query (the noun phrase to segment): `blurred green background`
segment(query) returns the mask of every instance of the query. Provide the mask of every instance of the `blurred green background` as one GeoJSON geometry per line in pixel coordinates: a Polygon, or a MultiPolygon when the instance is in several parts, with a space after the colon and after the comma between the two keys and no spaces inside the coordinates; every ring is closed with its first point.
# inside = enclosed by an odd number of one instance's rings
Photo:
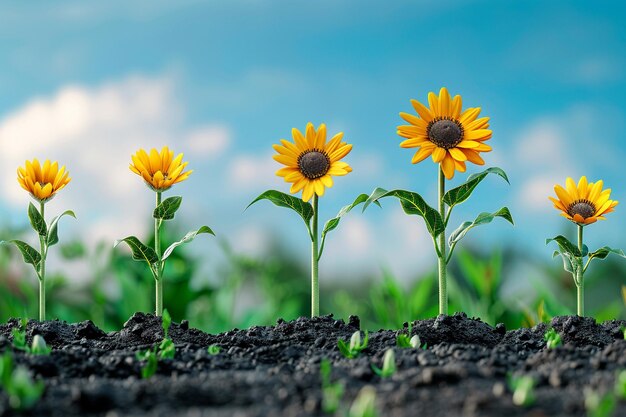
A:
{"type": "MultiPolygon", "coordinates": [[[[268,257],[255,258],[236,252],[220,239],[220,254],[207,254],[201,258],[182,247],[169,258],[165,269],[164,304],[176,322],[187,318],[192,326],[213,333],[257,325],[272,325],[278,318],[291,319],[308,315],[310,310],[309,272],[305,253],[292,253],[276,241],[268,257]],[[219,255],[225,257],[224,267],[216,273],[203,272],[202,263],[211,261],[219,255]]],[[[457,250],[450,269],[450,312],[463,311],[492,325],[503,322],[508,329],[534,325],[557,315],[574,314],[576,290],[571,276],[563,270],[559,258],[547,263],[529,258],[513,247],[478,249],[466,246],[457,250]]],[[[153,308],[154,282],[144,263],[133,261],[127,251],[111,249],[110,242],[102,242],[91,249],[84,242],[74,241],[60,245],[61,261],[69,266],[78,259],[90,265],[87,275],[81,282],[69,282],[68,278],[57,273],[48,277],[48,317],[74,322],[90,320],[107,331],[116,330],[136,311],[151,312],[153,308]]],[[[354,313],[361,318],[362,327],[369,330],[400,328],[405,321],[434,317],[437,313],[436,261],[433,257],[433,272],[413,277],[410,282],[400,282],[385,267],[349,281],[338,276],[321,276],[321,314],[333,313],[335,317],[346,319],[354,313]]],[[[37,317],[37,279],[31,268],[23,264],[17,251],[7,246],[0,246],[0,320],[4,322],[11,317],[37,317]]],[[[622,288],[626,274],[626,263],[620,257],[611,257],[593,263],[586,274],[586,312],[600,321],[617,318],[626,319],[626,304],[622,288]]],[[[31,230],[5,230],[0,231],[1,240],[33,234],[31,230]]],[[[181,232],[172,226],[163,234],[164,245],[181,232]]]]}

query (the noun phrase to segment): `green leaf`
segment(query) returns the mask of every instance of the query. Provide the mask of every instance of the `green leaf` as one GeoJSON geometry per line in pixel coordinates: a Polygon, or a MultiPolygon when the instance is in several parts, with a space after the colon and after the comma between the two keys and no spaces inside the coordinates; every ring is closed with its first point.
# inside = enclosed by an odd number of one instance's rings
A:
{"type": "Polygon", "coordinates": [[[507,207],[503,207],[497,211],[493,213],[489,213],[485,212],[479,214],[473,222],[466,221],[459,226],[450,236],[448,241],[449,247],[461,240],[467,233],[471,229],[477,226],[490,223],[494,219],[497,217],[501,217],[508,221],[512,224],[514,224],[512,217],[508,208],[507,207]]]}
{"type": "Polygon", "coordinates": [[[61,217],[67,215],[72,217],[76,219],[76,216],[74,212],[70,210],[68,210],[57,216],[51,221],[50,226],[48,230],[47,245],[51,246],[59,242],[58,235],[58,223],[61,217]]]}
{"type": "Polygon", "coordinates": [[[40,253],[31,246],[23,241],[17,240],[10,240],[8,241],[0,241],[0,244],[5,244],[10,243],[16,246],[22,254],[24,262],[33,265],[33,266],[37,272],[41,261],[41,257],[40,253]]]}
{"type": "MultiPolygon", "coordinates": [[[[368,194],[360,194],[354,201],[352,204],[344,206],[338,213],[335,217],[327,221],[325,224],[321,234],[321,240],[319,252],[318,256],[318,260],[320,259],[324,248],[325,240],[327,233],[335,229],[339,224],[341,217],[351,211],[355,207],[365,202],[368,198],[368,194]]],[[[374,203],[380,206],[380,203],[377,201],[374,203]]]]}
{"type": "Polygon", "coordinates": [[[139,239],[134,236],[130,236],[123,239],[117,240],[115,241],[113,246],[114,248],[122,242],[124,242],[128,245],[132,252],[132,259],[140,261],[144,261],[148,263],[152,271],[154,274],[153,265],[160,261],[155,251],[151,248],[142,243],[139,239]]]}
{"type": "Polygon", "coordinates": [[[280,207],[288,208],[298,213],[305,223],[310,236],[313,240],[313,237],[310,228],[310,221],[313,216],[314,212],[312,205],[309,203],[304,201],[300,198],[294,197],[276,190],[268,190],[261,194],[246,207],[246,210],[255,203],[261,200],[268,200],[280,207]]]}
{"type": "Polygon", "coordinates": [[[173,341],[169,338],[165,338],[160,342],[158,349],[158,359],[174,359],[176,351],[176,348],[173,341]]]}
{"type": "Polygon", "coordinates": [[[479,173],[473,174],[469,177],[467,181],[459,186],[449,190],[444,196],[443,200],[448,206],[452,207],[463,202],[469,198],[476,187],[488,174],[495,174],[503,178],[508,184],[509,182],[508,177],[504,171],[496,166],[485,170],[479,173]]]}
{"type": "Polygon", "coordinates": [[[607,246],[605,246],[591,253],[589,253],[589,259],[597,259],[601,260],[605,259],[608,255],[612,253],[621,257],[626,258],[626,254],[620,249],[614,249],[607,246]]]}
{"type": "Polygon", "coordinates": [[[553,241],[557,243],[561,253],[567,253],[575,257],[581,258],[582,254],[576,245],[571,242],[565,237],[561,235],[559,235],[552,238],[546,240],[546,244],[547,244],[553,241]]]}
{"type": "Polygon", "coordinates": [[[215,233],[207,226],[201,226],[198,230],[189,232],[180,240],[171,244],[164,252],[161,260],[167,259],[171,254],[175,248],[183,244],[190,242],[199,234],[207,233],[215,236],[215,233]]]}
{"type": "Polygon", "coordinates": [[[168,339],[168,334],[169,328],[171,324],[171,317],[167,309],[164,309],[162,315],[162,326],[164,334],[164,339],[168,339]]]}
{"type": "Polygon", "coordinates": [[[28,215],[32,228],[41,236],[46,236],[47,232],[47,227],[44,219],[38,209],[31,203],[29,203],[28,211],[28,215]]]}
{"type": "Polygon", "coordinates": [[[174,196],[168,198],[164,200],[154,209],[153,214],[153,218],[161,220],[170,220],[174,218],[176,212],[179,208],[182,202],[182,197],[178,196],[174,196]]]}
{"type": "Polygon", "coordinates": [[[411,215],[417,215],[423,217],[429,232],[434,239],[445,230],[442,217],[435,209],[428,205],[420,195],[416,193],[404,190],[396,190],[388,191],[381,188],[376,188],[365,202],[363,209],[364,211],[371,203],[376,203],[382,198],[390,196],[398,198],[405,213],[411,215]]]}

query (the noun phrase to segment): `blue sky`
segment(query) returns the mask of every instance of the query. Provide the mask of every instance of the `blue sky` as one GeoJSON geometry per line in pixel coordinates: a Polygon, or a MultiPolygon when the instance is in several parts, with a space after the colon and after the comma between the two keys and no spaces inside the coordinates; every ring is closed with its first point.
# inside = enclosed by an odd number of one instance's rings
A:
{"type": "MultiPolygon", "coordinates": [[[[516,227],[497,221],[473,232],[467,242],[487,248],[510,242],[530,250],[534,257],[550,259],[551,250],[544,246],[544,238],[573,229],[546,200],[555,183],[564,183],[566,176],[603,178],[617,200],[625,200],[626,79],[626,7],[622,2],[544,1],[276,1],[214,1],[5,2],[0,5],[0,154],[3,183],[0,189],[0,210],[7,224],[24,225],[28,198],[15,181],[15,168],[33,157],[57,159],[68,167],[74,181],[49,205],[51,214],[73,207],[80,221],[66,225],[67,238],[81,234],[106,239],[146,233],[153,196],[127,168],[131,153],[140,148],[168,146],[185,154],[195,174],[167,195],[180,194],[185,198],[179,222],[189,227],[206,222],[241,251],[261,255],[272,237],[282,238],[306,264],[309,246],[303,225],[295,215],[267,204],[242,211],[249,201],[268,187],[288,191],[288,185],[275,175],[272,144],[289,137],[292,126],[304,129],[307,122],[326,123],[330,134],[341,130],[354,147],[347,159],[355,172],[338,179],[321,201],[321,217],[326,220],[358,194],[379,187],[417,190],[435,205],[436,166],[429,160],[411,166],[412,151],[399,148],[395,128],[402,123],[397,112],[411,111],[410,98],[425,101],[428,93],[446,85],[452,94],[462,94],[464,105],[482,107],[482,114],[491,118],[493,152],[484,156],[488,166],[501,166],[510,175],[511,187],[492,177],[484,181],[473,199],[453,213],[453,225],[506,204],[516,218],[516,227]]],[[[404,217],[396,202],[388,201],[382,210],[351,214],[330,237],[321,272],[342,271],[347,277],[389,265],[403,279],[435,266],[431,243],[419,219],[404,217]]],[[[626,246],[622,232],[626,225],[621,204],[607,221],[586,229],[589,245],[626,246]]],[[[219,258],[217,244],[209,239],[193,243],[197,251],[219,258]]],[[[457,174],[452,184],[459,184],[465,176],[457,174]]]]}

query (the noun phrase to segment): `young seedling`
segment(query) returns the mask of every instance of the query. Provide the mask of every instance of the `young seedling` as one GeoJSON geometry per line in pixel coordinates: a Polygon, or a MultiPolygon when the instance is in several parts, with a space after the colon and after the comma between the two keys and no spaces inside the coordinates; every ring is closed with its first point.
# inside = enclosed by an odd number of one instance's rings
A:
{"type": "Polygon", "coordinates": [[[349,410],[348,417],[377,417],[378,415],[376,408],[376,392],[373,387],[368,385],[362,388],[357,395],[349,410]]]}
{"type": "Polygon", "coordinates": [[[16,410],[24,410],[32,408],[40,399],[44,391],[45,387],[43,381],[33,381],[30,374],[26,368],[20,367],[14,367],[13,359],[10,354],[6,353],[0,357],[0,387],[5,391],[9,401],[9,408],[16,410]]]}
{"type": "Polygon", "coordinates": [[[39,209],[30,202],[28,208],[28,218],[33,229],[38,235],[40,246],[39,251],[21,240],[0,241],[0,244],[13,244],[21,252],[24,262],[33,266],[39,281],[39,320],[44,322],[46,315],[46,288],[45,283],[46,271],[45,266],[49,248],[58,242],[58,222],[61,217],[67,215],[75,218],[75,214],[71,210],[67,210],[47,224],[45,220],[45,204],[53,198],[57,192],[64,188],[71,180],[63,165],[59,170],[57,161],[52,163],[47,159],[42,166],[36,158],[32,161],[25,161],[25,167],[18,167],[18,181],[21,187],[30,193],[31,197],[39,204],[39,209]]]}
{"type": "Polygon", "coordinates": [[[592,183],[588,183],[587,178],[583,175],[577,185],[571,177],[566,178],[566,189],[557,184],[554,188],[557,198],[549,197],[560,214],[577,225],[578,235],[577,245],[561,235],[546,240],[546,244],[554,241],[559,249],[553,253],[553,257],[560,255],[563,262],[564,269],[572,275],[577,289],[577,312],[578,316],[584,316],[584,281],[583,276],[591,261],[595,259],[604,260],[610,253],[626,258],[624,251],[605,246],[593,252],[589,252],[588,248],[583,242],[583,228],[600,220],[604,220],[606,214],[612,212],[617,205],[618,201],[609,200],[611,189],[602,190],[603,184],[602,180],[592,183]]]}
{"type": "Polygon", "coordinates": [[[320,364],[320,374],[322,382],[322,409],[324,413],[334,413],[338,410],[344,391],[344,385],[340,382],[331,383],[331,373],[332,367],[330,361],[324,357],[320,364]]]}
{"type": "Polygon", "coordinates": [[[508,207],[503,207],[494,213],[481,213],[472,221],[463,222],[450,236],[446,244],[446,231],[453,208],[467,200],[478,185],[489,174],[496,174],[508,182],[507,174],[499,168],[490,168],[482,172],[471,175],[465,183],[446,192],[445,181],[453,178],[455,171],[465,172],[467,161],[480,165],[485,164],[479,153],[491,151],[491,147],[484,142],[492,137],[488,117],[478,118],[480,108],[469,108],[462,112],[462,101],[459,95],[451,98],[446,88],[442,88],[438,96],[431,92],[428,97],[430,109],[414,99],[411,102],[417,114],[400,113],[401,117],[410,124],[398,126],[397,134],[406,139],[399,145],[404,148],[420,148],[413,157],[412,163],[417,163],[431,156],[434,162],[438,164],[438,209],[433,208],[417,193],[399,189],[389,191],[376,187],[365,203],[363,209],[385,197],[397,197],[405,213],[422,217],[433,242],[438,262],[439,290],[439,313],[448,315],[447,268],[457,243],[474,227],[492,222],[497,216],[514,224],[508,207]]]}
{"type": "Polygon", "coordinates": [[[45,340],[42,336],[37,334],[33,338],[32,345],[31,343],[30,353],[34,355],[49,355],[51,351],[51,348],[47,346],[45,340]]]}
{"type": "Polygon", "coordinates": [[[208,345],[207,352],[210,355],[216,355],[220,353],[221,352],[221,348],[217,345],[214,344],[209,346],[208,345]]]}
{"type": "Polygon", "coordinates": [[[588,388],[584,390],[585,401],[584,402],[588,417],[609,417],[613,416],[613,412],[617,404],[615,396],[611,393],[606,393],[602,395],[596,391],[588,388]]]}
{"type": "Polygon", "coordinates": [[[154,247],[152,248],[144,244],[136,236],[129,236],[114,242],[114,248],[123,241],[129,246],[134,260],[147,262],[155,281],[155,314],[160,317],[163,313],[163,273],[166,259],[170,256],[175,248],[183,244],[190,242],[199,234],[215,234],[208,226],[203,226],[196,230],[188,232],[182,239],[171,244],[165,251],[161,252],[161,245],[160,232],[163,221],[168,221],[173,219],[182,202],[182,197],[174,196],[162,200],[162,193],[174,185],[187,179],[193,171],[184,171],[188,163],[182,162],[183,154],[179,154],[174,159],[174,153],[166,146],[159,152],[153,148],[149,154],[142,148],[132,156],[131,171],[142,177],[148,188],[155,192],[156,198],[156,205],[152,215],[154,219],[154,247]]]}
{"type": "Polygon", "coordinates": [[[353,359],[357,357],[361,351],[367,348],[368,343],[369,339],[367,330],[365,331],[365,335],[363,340],[361,340],[361,331],[356,331],[351,336],[349,344],[342,339],[338,339],[337,343],[339,350],[343,356],[349,359],[353,359]]]}
{"type": "Polygon", "coordinates": [[[175,357],[176,348],[173,342],[168,335],[169,329],[171,325],[171,317],[166,308],[162,315],[162,327],[164,336],[159,345],[145,351],[136,352],[136,359],[140,361],[145,361],[144,365],[141,369],[141,374],[144,379],[149,378],[155,374],[158,364],[158,360],[171,359],[175,357]]]}
{"type": "Polygon", "coordinates": [[[27,319],[20,319],[20,326],[12,329],[12,337],[13,339],[12,344],[14,348],[20,350],[24,351],[28,351],[29,349],[26,342],[26,331],[27,319]]]}
{"type": "Polygon", "coordinates": [[[534,389],[535,381],[530,375],[520,376],[513,376],[509,375],[507,378],[509,388],[513,393],[512,401],[515,405],[525,407],[532,405],[535,401],[534,389]]]}
{"type": "Polygon", "coordinates": [[[382,369],[377,367],[373,363],[371,366],[372,370],[379,376],[382,378],[386,378],[392,376],[397,370],[395,359],[395,354],[393,348],[390,348],[385,351],[383,358],[383,365],[382,369]]]}
{"type": "Polygon", "coordinates": [[[561,345],[562,342],[560,334],[553,328],[550,328],[545,332],[544,337],[545,342],[546,340],[546,345],[548,349],[552,349],[561,345]]]}
{"type": "Polygon", "coordinates": [[[342,141],[343,132],[339,132],[326,142],[326,124],[321,124],[316,131],[313,123],[308,123],[304,135],[296,128],[291,129],[294,143],[281,138],[281,144],[273,146],[277,153],[273,159],[286,166],[277,171],[276,175],[284,177],[285,182],[292,183],[289,194],[296,194],[302,191],[301,199],[276,190],[265,191],[249,204],[247,208],[261,200],[268,200],[277,206],[288,208],[296,212],[304,221],[312,244],[311,265],[311,317],[319,316],[319,286],[318,265],[324,249],[326,235],[337,227],[342,216],[367,199],[367,195],[361,195],[351,204],[342,208],[336,216],[326,222],[320,236],[318,230],[319,205],[318,198],[323,196],[326,188],[333,187],[333,176],[344,176],[353,170],[347,163],[340,161],[352,150],[352,145],[342,141]],[[314,203],[308,203],[312,198],[314,203]]]}
{"type": "Polygon", "coordinates": [[[411,336],[412,329],[412,325],[413,324],[409,323],[407,333],[398,334],[396,338],[396,343],[398,347],[403,348],[412,348],[416,349],[422,347],[421,342],[419,335],[415,335],[411,336]]]}

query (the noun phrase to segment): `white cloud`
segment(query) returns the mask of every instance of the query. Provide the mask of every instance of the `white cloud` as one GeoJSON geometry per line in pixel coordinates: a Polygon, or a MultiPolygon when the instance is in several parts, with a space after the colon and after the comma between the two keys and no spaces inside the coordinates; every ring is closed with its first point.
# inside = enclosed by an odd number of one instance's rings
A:
{"type": "Polygon", "coordinates": [[[184,143],[188,150],[197,155],[213,159],[220,155],[229,147],[231,140],[231,134],[230,129],[226,126],[217,124],[215,125],[209,125],[198,128],[189,133],[184,143]]]}
{"type": "Polygon", "coordinates": [[[247,155],[237,156],[230,161],[229,172],[228,176],[231,183],[231,189],[235,189],[241,191],[248,191],[254,189],[259,189],[274,188],[284,180],[274,174],[280,165],[274,161],[271,154],[263,154],[258,156],[247,155]]]}

